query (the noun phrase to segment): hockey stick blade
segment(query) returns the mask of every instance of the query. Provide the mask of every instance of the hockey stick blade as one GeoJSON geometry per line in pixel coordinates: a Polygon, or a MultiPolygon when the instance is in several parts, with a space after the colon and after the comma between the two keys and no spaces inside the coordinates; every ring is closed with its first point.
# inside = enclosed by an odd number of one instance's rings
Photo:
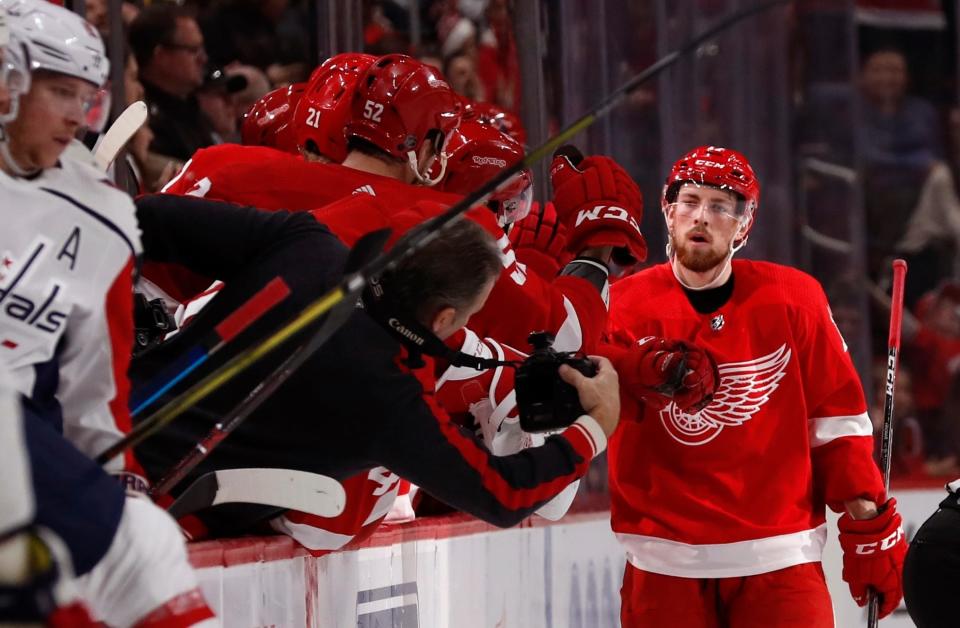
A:
{"type": "MultiPolygon", "coordinates": [[[[404,246],[393,248],[369,262],[360,272],[349,275],[337,286],[319,297],[306,307],[299,315],[256,345],[243,352],[160,409],[150,419],[160,428],[209,395],[270,352],[277,346],[335,308],[345,305],[351,310],[370,277],[376,276],[426,245],[448,225],[469,209],[479,204],[511,177],[538,162],[607,114],[637,88],[675,63],[685,54],[740,21],[775,6],[788,4],[791,0],[769,0],[733,13],[642,71],[612,93],[596,107],[520,160],[509,166],[443,213],[410,230],[404,246]]],[[[318,337],[322,331],[328,338],[335,330],[326,329],[326,324],[316,332],[318,337]]],[[[316,343],[311,340],[309,344],[317,348],[322,342],[316,343]]],[[[135,446],[139,441],[127,445],[135,446]]]]}
{"type": "Polygon", "coordinates": [[[316,516],[328,518],[337,516],[343,512],[346,500],[345,491],[339,481],[326,476],[302,471],[268,468],[245,468],[216,471],[206,474],[197,480],[167,509],[173,517],[178,518],[219,504],[236,503],[255,504],[299,511],[316,516]]]}
{"type": "Polygon", "coordinates": [[[120,114],[101,139],[94,152],[94,160],[97,167],[105,172],[116,158],[120,151],[143,125],[146,121],[148,116],[148,107],[143,101],[136,101],[130,105],[120,114]]]}

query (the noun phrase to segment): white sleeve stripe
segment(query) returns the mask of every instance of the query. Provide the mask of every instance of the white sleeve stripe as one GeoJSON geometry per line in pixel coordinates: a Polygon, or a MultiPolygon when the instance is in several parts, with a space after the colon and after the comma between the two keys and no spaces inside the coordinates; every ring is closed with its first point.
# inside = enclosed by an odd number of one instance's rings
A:
{"type": "Polygon", "coordinates": [[[872,436],[873,430],[869,415],[865,412],[859,415],[826,417],[813,418],[808,421],[808,426],[811,447],[818,447],[826,444],[838,438],[854,436],[872,436]]]}
{"type": "Polygon", "coordinates": [[[571,427],[577,427],[581,429],[593,447],[594,452],[592,456],[596,457],[606,449],[607,443],[607,439],[603,430],[597,421],[592,417],[586,414],[580,416],[571,427]]]}
{"type": "Polygon", "coordinates": [[[564,296],[563,303],[567,316],[559,329],[556,333],[553,348],[558,351],[579,351],[583,343],[583,335],[577,312],[573,304],[568,298],[564,296]]]}
{"type": "Polygon", "coordinates": [[[189,169],[192,163],[192,157],[184,164],[176,174],[168,183],[164,185],[160,191],[160,193],[166,193],[168,189],[177,183],[184,175],[189,169]]]}

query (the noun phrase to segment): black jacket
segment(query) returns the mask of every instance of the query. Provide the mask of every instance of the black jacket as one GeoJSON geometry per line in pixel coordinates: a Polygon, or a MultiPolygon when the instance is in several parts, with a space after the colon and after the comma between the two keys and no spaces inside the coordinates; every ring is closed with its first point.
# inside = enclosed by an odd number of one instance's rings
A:
{"type": "Polygon", "coordinates": [[[148,105],[148,124],[155,137],[150,146],[151,151],[185,162],[199,149],[218,143],[215,138],[212,124],[200,108],[196,97],[192,95],[186,99],[182,99],[166,92],[144,80],[145,98],[148,105]]]}
{"type": "MultiPolygon", "coordinates": [[[[362,310],[356,310],[345,324],[312,358],[202,464],[194,475],[216,469],[244,467],[280,467],[319,473],[341,479],[375,466],[386,467],[453,506],[501,527],[516,524],[584,473],[598,448],[595,430],[576,424],[541,447],[502,457],[493,456],[473,434],[453,424],[434,401],[432,364],[412,372],[402,363],[403,348],[362,310]]],[[[158,261],[177,261],[205,275],[221,278],[227,286],[181,334],[137,359],[131,372],[135,390],[156,377],[157,372],[208,334],[211,327],[274,277],[281,276],[291,290],[291,296],[238,338],[235,346],[260,338],[336,284],[341,277],[347,249],[308,213],[266,212],[188,197],[158,195],[137,200],[145,256],[158,261]]],[[[280,362],[302,337],[255,366],[136,450],[152,480],[156,480],[280,362]]],[[[237,350],[218,354],[217,364],[237,350]]]]}

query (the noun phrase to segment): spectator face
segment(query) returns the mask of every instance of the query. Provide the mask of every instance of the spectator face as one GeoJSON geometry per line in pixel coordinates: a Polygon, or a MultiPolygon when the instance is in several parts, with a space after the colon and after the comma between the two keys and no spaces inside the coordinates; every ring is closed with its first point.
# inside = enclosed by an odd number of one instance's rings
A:
{"type": "Polygon", "coordinates": [[[17,119],[7,125],[11,153],[18,164],[24,169],[35,170],[52,167],[56,164],[62,152],[76,135],[77,131],[84,122],[87,109],[96,96],[97,90],[93,85],[80,79],[59,74],[43,72],[35,72],[32,77],[31,89],[20,100],[20,107],[17,119]]]}
{"type": "Polygon", "coordinates": [[[476,93],[475,85],[477,81],[475,67],[473,62],[467,55],[460,55],[450,60],[448,64],[446,77],[451,88],[458,93],[472,99],[476,99],[476,93]]]}
{"type": "Polygon", "coordinates": [[[734,193],[711,187],[686,184],[679,189],[677,202],[668,206],[667,219],[672,247],[682,265],[693,272],[702,273],[709,271],[723,262],[730,251],[732,242],[739,232],[741,223],[735,216],[740,203],[734,193]]]}
{"type": "Polygon", "coordinates": [[[164,83],[175,87],[180,95],[189,95],[202,84],[207,61],[203,36],[196,21],[191,18],[177,18],[177,27],[170,41],[161,44],[156,48],[151,64],[151,73],[156,73],[164,83]]]}
{"type": "Polygon", "coordinates": [[[881,51],[873,54],[865,62],[862,69],[861,82],[864,95],[867,99],[875,104],[880,105],[900,102],[906,92],[908,80],[908,73],[906,61],[902,54],[894,51],[881,51]]]}
{"type": "Polygon", "coordinates": [[[108,22],[107,4],[106,0],[86,0],[85,7],[85,13],[84,18],[95,27],[99,32],[104,33],[108,32],[109,20],[108,22]]]}
{"type": "Polygon", "coordinates": [[[936,301],[931,309],[927,319],[929,326],[940,334],[956,338],[960,338],[960,304],[952,299],[947,297],[940,297],[936,301]]]}
{"type": "Polygon", "coordinates": [[[215,131],[226,141],[231,141],[238,131],[237,122],[238,118],[230,96],[222,88],[198,92],[197,97],[200,107],[213,125],[215,131]]]}

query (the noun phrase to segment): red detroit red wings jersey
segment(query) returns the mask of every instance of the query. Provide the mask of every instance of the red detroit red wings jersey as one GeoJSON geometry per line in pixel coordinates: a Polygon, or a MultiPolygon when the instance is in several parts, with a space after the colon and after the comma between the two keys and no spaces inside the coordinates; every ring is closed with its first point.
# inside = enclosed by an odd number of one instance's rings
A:
{"type": "MultiPolygon", "coordinates": [[[[415,225],[456,203],[461,197],[335,164],[310,163],[299,157],[268,148],[233,145],[220,145],[199,150],[164,191],[173,194],[192,195],[270,210],[310,210],[350,247],[361,234],[383,227],[393,227],[392,242],[415,225]]],[[[550,283],[518,263],[508,237],[499,226],[492,211],[478,206],[467,214],[495,238],[501,250],[504,269],[483,310],[469,320],[469,327],[482,337],[488,336],[522,349],[527,347],[526,336],[533,330],[548,330],[556,333],[556,349],[593,351],[606,320],[606,305],[595,287],[578,277],[561,277],[550,283]]],[[[144,275],[172,296],[182,301],[207,288],[210,279],[187,281],[183,273],[153,266],[144,268],[144,275]]]]}
{"type": "Polygon", "coordinates": [[[734,291],[728,302],[711,315],[696,312],[668,264],[658,265],[612,285],[609,338],[619,345],[651,336],[688,340],[708,350],[718,362],[721,381],[711,404],[695,415],[682,414],[672,403],[662,410],[640,406],[640,416],[624,416],[609,445],[613,529],[628,551],[628,559],[639,569],[681,577],[730,577],[763,573],[819,559],[825,538],[824,502],[838,511],[845,500],[862,497],[880,501],[884,489],[872,457],[872,429],[860,383],[818,282],[800,271],[766,262],[733,261],[734,291]]]}

